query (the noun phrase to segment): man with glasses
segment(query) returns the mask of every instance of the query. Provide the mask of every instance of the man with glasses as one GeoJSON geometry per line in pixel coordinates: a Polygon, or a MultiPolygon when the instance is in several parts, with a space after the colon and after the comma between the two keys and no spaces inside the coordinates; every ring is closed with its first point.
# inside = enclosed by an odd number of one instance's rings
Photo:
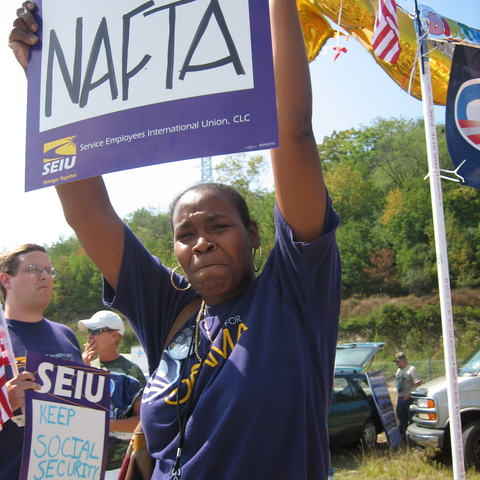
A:
{"type": "Polygon", "coordinates": [[[117,348],[123,337],[125,330],[124,322],[120,316],[112,311],[104,310],[95,313],[89,320],[79,320],[78,325],[80,330],[88,332],[87,337],[88,341],[82,355],[85,364],[111,372],[111,406],[109,446],[105,480],[116,480],[133,432],[139,421],[141,398],[146,381],[144,374],[138,366],[118,353],[117,348]]]}
{"type": "MultiPolygon", "coordinates": [[[[56,272],[45,249],[37,244],[24,244],[0,255],[0,293],[5,306],[5,314],[14,354],[20,374],[12,379],[11,369],[7,367],[7,388],[10,405],[17,416],[21,413],[20,409],[24,404],[25,390],[41,388],[34,381],[34,376],[25,370],[26,351],[28,351],[82,363],[82,357],[79,343],[73,331],[64,325],[44,319],[43,313],[50,303],[52,296],[53,280],[56,272]]],[[[20,475],[24,428],[11,420],[6,422],[0,434],[0,480],[17,480],[20,475]]]]}

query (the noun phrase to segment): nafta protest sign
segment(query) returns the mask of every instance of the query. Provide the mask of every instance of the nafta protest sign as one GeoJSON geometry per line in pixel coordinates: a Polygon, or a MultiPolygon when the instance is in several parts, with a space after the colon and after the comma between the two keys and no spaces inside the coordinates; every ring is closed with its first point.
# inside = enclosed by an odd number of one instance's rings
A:
{"type": "Polygon", "coordinates": [[[36,382],[43,386],[39,391],[27,390],[25,406],[25,436],[20,480],[37,480],[56,478],[103,480],[107,459],[109,418],[110,414],[110,391],[109,372],[27,351],[27,370],[35,374],[36,382]]]}
{"type": "Polygon", "coordinates": [[[268,0],[181,0],[171,1],[107,0],[100,2],[79,2],[72,0],[36,1],[40,43],[32,48],[29,66],[26,172],[26,191],[111,172],[177,160],[278,147],[278,135],[268,0]]]}

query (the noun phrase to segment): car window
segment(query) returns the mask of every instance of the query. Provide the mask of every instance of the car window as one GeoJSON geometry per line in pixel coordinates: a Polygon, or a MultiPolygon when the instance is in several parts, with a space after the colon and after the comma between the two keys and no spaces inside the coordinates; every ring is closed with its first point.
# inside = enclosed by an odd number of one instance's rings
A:
{"type": "Polygon", "coordinates": [[[467,358],[461,366],[459,372],[460,376],[475,376],[479,374],[480,370],[480,349],[478,349],[467,358]]]}
{"type": "Polygon", "coordinates": [[[352,389],[347,379],[343,377],[336,377],[334,381],[334,397],[335,395],[334,403],[341,403],[345,402],[352,401],[354,397],[352,389]]]}
{"type": "Polygon", "coordinates": [[[356,400],[360,400],[364,399],[364,395],[363,395],[361,387],[355,382],[357,381],[352,381],[351,384],[353,395],[353,399],[356,400]]]}
{"type": "Polygon", "coordinates": [[[372,395],[372,392],[369,384],[366,378],[356,378],[355,380],[360,386],[365,394],[369,397],[373,396],[372,395]]]}
{"type": "Polygon", "coordinates": [[[366,368],[367,364],[373,361],[373,357],[382,349],[384,343],[362,342],[364,343],[357,343],[341,344],[337,345],[336,353],[335,366],[337,368],[351,368],[359,372],[366,368]]]}
{"type": "Polygon", "coordinates": [[[336,354],[335,365],[340,366],[344,365],[351,366],[355,365],[358,366],[362,366],[370,359],[372,355],[372,351],[377,351],[377,348],[346,348],[344,349],[338,348],[336,354]]]}

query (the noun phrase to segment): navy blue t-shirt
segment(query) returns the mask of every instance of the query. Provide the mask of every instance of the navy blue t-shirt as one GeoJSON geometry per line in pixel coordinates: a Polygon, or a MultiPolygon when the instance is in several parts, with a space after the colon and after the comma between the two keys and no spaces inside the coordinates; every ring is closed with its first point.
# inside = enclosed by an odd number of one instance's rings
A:
{"type": "MultiPolygon", "coordinates": [[[[105,283],[105,301],[129,318],[147,354],[152,375],[145,389],[141,409],[141,416],[150,452],[158,460],[152,480],[170,479],[178,444],[177,388],[180,383],[180,418],[188,418],[181,459],[181,480],[197,480],[217,478],[224,480],[306,479],[319,480],[327,478],[328,462],[328,434],[326,425],[331,396],[341,294],[341,267],[334,234],[339,219],[329,205],[324,231],[321,238],[309,244],[293,241],[292,231],[276,208],[275,215],[277,230],[276,243],[262,273],[241,295],[207,308],[206,318],[200,322],[201,341],[199,355],[207,358],[199,374],[199,359],[192,353],[182,375],[182,348],[161,354],[166,337],[180,311],[197,293],[191,290],[177,292],[170,284],[170,270],[149,254],[127,228],[122,267],[116,293],[105,283]]],[[[185,329],[169,343],[174,346],[193,333],[185,329]]],[[[195,325],[196,314],[186,324],[195,325]]],[[[176,284],[184,282],[179,276],[176,284]]]]}
{"type": "MultiPolygon", "coordinates": [[[[27,351],[43,354],[51,357],[83,363],[80,346],[74,332],[69,328],[61,324],[44,319],[39,322],[30,323],[7,319],[8,329],[18,369],[21,373],[25,369],[26,355],[27,351]]],[[[24,433],[24,428],[16,425],[13,421],[8,420],[0,433],[0,480],[17,480],[20,475],[24,433]]],[[[12,378],[11,368],[7,368],[7,380],[12,378]]],[[[19,409],[15,414],[21,414],[19,409]]]]}

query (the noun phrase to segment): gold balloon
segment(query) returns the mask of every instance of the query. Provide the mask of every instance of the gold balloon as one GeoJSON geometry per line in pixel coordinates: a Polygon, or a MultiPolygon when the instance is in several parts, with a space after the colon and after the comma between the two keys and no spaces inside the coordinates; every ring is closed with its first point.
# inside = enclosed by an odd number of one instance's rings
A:
{"type": "Polygon", "coordinates": [[[324,14],[345,28],[363,28],[370,25],[373,27],[375,19],[375,10],[371,0],[314,0],[309,3],[317,6],[324,14]],[[340,11],[341,13],[341,18],[339,19],[340,11]]]}
{"type": "MultiPolygon", "coordinates": [[[[406,91],[416,98],[421,99],[420,73],[415,63],[418,47],[414,20],[401,9],[397,9],[400,46],[402,50],[396,64],[391,64],[380,59],[373,53],[372,42],[377,1],[363,0],[297,0],[298,8],[308,57],[310,61],[316,57],[329,38],[334,37],[335,29],[330,26],[327,18],[341,27],[355,38],[369,51],[376,61],[394,81],[406,91]]],[[[445,106],[451,65],[451,56],[449,44],[437,44],[440,48],[430,49],[429,59],[431,72],[433,97],[436,104],[445,106]]]]}
{"type": "Polygon", "coordinates": [[[309,62],[315,59],[321,49],[325,44],[329,38],[333,38],[335,32],[331,27],[328,21],[323,15],[312,9],[309,0],[297,0],[297,4],[304,40],[306,47],[308,60],[309,62]]]}

